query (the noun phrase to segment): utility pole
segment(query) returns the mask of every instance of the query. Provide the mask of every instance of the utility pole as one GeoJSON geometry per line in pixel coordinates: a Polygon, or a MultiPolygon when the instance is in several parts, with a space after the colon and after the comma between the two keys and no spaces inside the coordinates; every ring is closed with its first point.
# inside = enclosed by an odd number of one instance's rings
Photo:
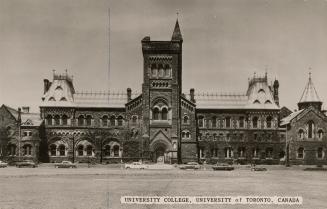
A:
{"type": "Polygon", "coordinates": [[[18,156],[20,162],[21,159],[21,108],[18,108],[18,156]]]}

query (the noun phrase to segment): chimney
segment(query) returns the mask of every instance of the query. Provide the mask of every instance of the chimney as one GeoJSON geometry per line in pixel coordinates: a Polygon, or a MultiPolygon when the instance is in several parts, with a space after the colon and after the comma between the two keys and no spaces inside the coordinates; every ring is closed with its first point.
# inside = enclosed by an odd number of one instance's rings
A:
{"type": "Polygon", "coordinates": [[[20,127],[21,123],[21,108],[18,108],[18,124],[20,127]]]}
{"type": "Polygon", "coordinates": [[[44,94],[49,90],[50,84],[49,80],[48,79],[44,79],[44,94]]]}
{"type": "Polygon", "coordinates": [[[194,92],[195,92],[194,88],[191,88],[190,91],[190,98],[191,102],[195,103],[196,102],[194,96],[194,92]]]}
{"type": "Polygon", "coordinates": [[[30,107],[26,106],[23,106],[22,109],[22,113],[29,113],[30,107]]]}
{"type": "Polygon", "coordinates": [[[131,98],[132,92],[131,88],[127,88],[127,102],[131,101],[132,99],[131,98]]]}

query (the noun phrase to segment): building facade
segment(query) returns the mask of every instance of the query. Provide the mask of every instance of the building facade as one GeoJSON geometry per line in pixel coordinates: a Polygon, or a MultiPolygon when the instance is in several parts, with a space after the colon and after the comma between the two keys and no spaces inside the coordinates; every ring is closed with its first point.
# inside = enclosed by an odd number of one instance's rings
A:
{"type": "Polygon", "coordinates": [[[279,104],[279,82],[275,79],[271,85],[267,75],[261,76],[255,75],[249,79],[247,89],[242,93],[198,93],[193,88],[187,93],[182,93],[182,53],[183,39],[177,20],[170,41],[153,41],[147,36],[141,41],[143,57],[143,80],[141,93],[133,93],[129,87],[124,93],[102,92],[83,92],[75,91],[72,77],[67,74],[54,74],[52,80],[44,79],[44,92],[40,106],[40,115],[27,114],[31,119],[21,120],[17,111],[3,107],[0,113],[4,122],[1,140],[1,149],[8,159],[25,156],[44,162],[60,162],[64,160],[80,162],[114,163],[143,160],[159,163],[184,163],[190,161],[213,163],[221,162],[245,164],[252,163],[261,164],[283,164],[290,161],[297,164],[308,164],[325,163],[326,138],[324,134],[327,130],[326,117],[321,108],[322,103],[317,95],[310,79],[299,105],[300,110],[294,113],[279,104]],[[11,137],[7,134],[7,126],[13,127],[11,137]]]}
{"type": "Polygon", "coordinates": [[[311,164],[320,165],[327,164],[327,159],[325,155],[327,148],[327,138],[326,134],[327,128],[327,117],[325,113],[322,109],[322,102],[319,97],[312,81],[311,74],[298,104],[299,110],[282,119],[281,126],[286,127],[286,146],[288,162],[290,164],[311,164]]]}

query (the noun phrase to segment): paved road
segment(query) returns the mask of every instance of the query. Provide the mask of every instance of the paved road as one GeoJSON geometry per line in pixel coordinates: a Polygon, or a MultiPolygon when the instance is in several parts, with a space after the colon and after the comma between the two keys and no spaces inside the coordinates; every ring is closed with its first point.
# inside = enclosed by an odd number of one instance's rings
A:
{"type": "Polygon", "coordinates": [[[272,208],[276,209],[295,208],[326,208],[325,200],[327,191],[327,172],[310,172],[297,169],[285,170],[275,169],[264,172],[252,172],[248,170],[222,171],[203,170],[199,171],[167,170],[125,170],[118,167],[111,169],[103,167],[95,168],[57,169],[47,167],[35,168],[11,168],[0,169],[0,209],[14,209],[35,209],[39,208],[50,209],[71,209],[75,208],[100,209],[108,208],[113,209],[128,208],[210,208],[238,209],[245,208],[272,208]],[[219,205],[120,205],[120,198],[125,195],[145,195],[172,196],[176,195],[185,196],[213,196],[266,195],[270,196],[279,195],[303,196],[304,202],[302,206],[285,206],[272,205],[263,207],[262,205],[219,205]]]}

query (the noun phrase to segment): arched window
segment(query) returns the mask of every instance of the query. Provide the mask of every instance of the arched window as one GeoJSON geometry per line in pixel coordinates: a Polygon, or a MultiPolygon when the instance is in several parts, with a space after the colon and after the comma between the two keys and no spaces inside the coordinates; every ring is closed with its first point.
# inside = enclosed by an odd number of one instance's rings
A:
{"type": "Polygon", "coordinates": [[[123,126],[123,117],[122,116],[118,116],[117,120],[118,124],[118,126],[123,126]]]}
{"type": "Polygon", "coordinates": [[[60,125],[60,116],[59,115],[55,115],[54,118],[54,125],[60,125]]]}
{"type": "Polygon", "coordinates": [[[184,131],[182,131],[182,138],[186,138],[186,132],[184,131]]]}
{"type": "Polygon", "coordinates": [[[185,136],[188,140],[190,137],[190,133],[191,132],[187,131],[185,136]]]}
{"type": "Polygon", "coordinates": [[[258,148],[254,148],[253,151],[253,158],[259,158],[259,154],[260,150],[258,148]]]}
{"type": "Polygon", "coordinates": [[[151,71],[152,77],[156,77],[157,75],[157,67],[155,63],[154,62],[151,66],[151,71]]]}
{"type": "Polygon", "coordinates": [[[50,147],[50,155],[52,156],[56,156],[56,150],[57,148],[55,144],[51,144],[50,147]]]}
{"type": "Polygon", "coordinates": [[[79,145],[78,148],[78,156],[83,156],[84,154],[84,149],[83,145],[79,145]]]}
{"type": "Polygon", "coordinates": [[[87,126],[91,126],[92,124],[92,116],[90,115],[89,114],[86,118],[86,124],[87,126]]]}
{"type": "Polygon", "coordinates": [[[297,158],[299,159],[303,159],[304,157],[304,149],[305,148],[301,147],[299,149],[298,147],[297,154],[297,158]]]}
{"type": "Polygon", "coordinates": [[[217,134],[215,133],[213,133],[213,140],[216,141],[217,139],[217,134]]]}
{"type": "Polygon", "coordinates": [[[252,124],[253,128],[257,128],[258,126],[258,117],[253,117],[252,120],[252,124]]]}
{"type": "Polygon", "coordinates": [[[23,148],[23,155],[26,156],[30,156],[32,152],[31,153],[32,147],[32,146],[28,144],[29,145],[24,145],[23,148]]]}
{"type": "Polygon", "coordinates": [[[319,129],[318,132],[318,138],[321,139],[323,138],[323,133],[324,135],[323,130],[319,129]]]}
{"type": "Polygon", "coordinates": [[[231,147],[226,147],[224,150],[225,158],[227,158],[228,159],[233,157],[233,151],[231,147]]]}
{"type": "Polygon", "coordinates": [[[270,116],[269,115],[266,119],[267,128],[271,128],[272,126],[272,117],[270,116]]]}
{"type": "Polygon", "coordinates": [[[298,135],[299,139],[303,139],[304,137],[304,131],[305,130],[301,129],[298,131],[298,135]]]}
{"type": "Polygon", "coordinates": [[[153,110],[153,120],[159,120],[159,110],[156,106],[153,110]]]}
{"type": "Polygon", "coordinates": [[[114,157],[119,157],[119,147],[120,146],[116,145],[113,147],[114,157]]]}
{"type": "Polygon", "coordinates": [[[321,147],[320,146],[317,150],[317,157],[318,159],[322,159],[324,156],[323,148],[321,147]]]}
{"type": "Polygon", "coordinates": [[[183,122],[184,124],[188,124],[189,122],[189,118],[186,114],[183,118],[183,122]]]}
{"type": "Polygon", "coordinates": [[[198,133],[198,140],[201,141],[202,139],[202,133],[198,133]]]}
{"type": "Polygon", "coordinates": [[[240,158],[244,158],[245,156],[245,147],[239,147],[238,150],[238,157],[240,158]]]}
{"type": "Polygon", "coordinates": [[[214,117],[212,117],[212,126],[213,128],[217,127],[217,119],[214,115],[214,117]]]}
{"type": "Polygon", "coordinates": [[[115,120],[116,120],[115,116],[111,116],[110,119],[110,126],[115,126],[115,120]]]}
{"type": "Polygon", "coordinates": [[[105,145],[104,150],[104,155],[106,156],[110,156],[110,146],[109,145],[105,145]]]}
{"type": "Polygon", "coordinates": [[[273,157],[273,148],[270,147],[266,149],[266,158],[268,159],[272,159],[273,157]]]}
{"type": "Polygon", "coordinates": [[[8,147],[8,154],[9,156],[13,156],[16,155],[16,145],[12,144],[9,144],[8,147]]]}
{"type": "Polygon", "coordinates": [[[83,126],[84,124],[84,116],[80,115],[78,118],[78,124],[79,126],[83,126]]]}
{"type": "Polygon", "coordinates": [[[61,156],[65,156],[65,145],[60,145],[59,148],[59,155],[61,156]]]}
{"type": "Polygon", "coordinates": [[[202,127],[200,128],[204,127],[204,117],[203,116],[199,116],[198,121],[199,127],[202,127]]]}
{"type": "Polygon", "coordinates": [[[92,146],[90,145],[89,144],[86,148],[86,152],[87,156],[92,156],[93,150],[92,146]]]}
{"type": "Polygon", "coordinates": [[[164,77],[164,72],[163,65],[161,64],[158,65],[159,77],[164,77]]]}
{"type": "Polygon", "coordinates": [[[105,114],[102,118],[102,126],[108,126],[108,116],[106,115],[105,114]]]}
{"type": "Polygon", "coordinates": [[[49,114],[46,118],[47,125],[52,125],[52,116],[50,115],[49,114]]]}
{"type": "Polygon", "coordinates": [[[309,121],[308,124],[308,138],[313,138],[314,136],[314,130],[315,126],[314,128],[314,122],[313,121],[309,121]]]}
{"type": "Polygon", "coordinates": [[[231,117],[226,117],[225,120],[226,128],[230,128],[231,126],[231,117]]]}
{"type": "Polygon", "coordinates": [[[162,120],[168,120],[168,112],[167,108],[164,107],[162,110],[162,120]]]}
{"type": "Polygon", "coordinates": [[[62,118],[62,125],[67,125],[68,121],[68,119],[67,115],[63,115],[62,118]]]}
{"type": "Polygon", "coordinates": [[[165,66],[165,77],[170,77],[170,73],[171,69],[169,65],[167,63],[165,66]]]}
{"type": "Polygon", "coordinates": [[[239,126],[240,128],[244,128],[244,117],[239,117],[239,126]]]}

